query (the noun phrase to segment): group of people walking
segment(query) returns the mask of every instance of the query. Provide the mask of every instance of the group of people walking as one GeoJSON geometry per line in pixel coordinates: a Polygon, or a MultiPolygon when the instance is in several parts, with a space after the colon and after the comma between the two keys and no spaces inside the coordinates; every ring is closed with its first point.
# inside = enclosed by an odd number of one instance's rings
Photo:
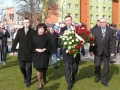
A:
{"type": "MultiPolygon", "coordinates": [[[[57,58],[57,52],[63,47],[58,44],[59,36],[59,35],[63,34],[66,30],[70,30],[70,28],[74,28],[73,21],[71,16],[67,16],[64,18],[65,26],[60,29],[60,33],[55,32],[53,24],[48,27],[43,23],[37,25],[36,31],[30,27],[30,19],[28,18],[24,18],[23,23],[23,28],[18,29],[15,39],[14,38],[13,42],[10,55],[13,56],[16,49],[17,44],[19,43],[18,56],[19,66],[21,71],[23,75],[23,82],[27,85],[25,86],[30,87],[31,83],[32,67],[32,63],[33,61],[33,65],[36,70],[38,80],[39,84],[38,86],[38,90],[41,90],[42,88],[42,83],[41,78],[43,74],[43,82],[46,83],[46,78],[48,66],[50,65],[50,59],[52,55],[54,62],[54,68],[57,69],[58,69],[57,58]]],[[[92,29],[92,35],[94,35],[95,39],[93,43],[93,44],[90,45],[90,52],[91,56],[94,52],[94,59],[95,73],[95,77],[96,75],[94,82],[97,83],[100,79],[101,76],[101,82],[104,86],[108,86],[108,81],[109,65],[110,55],[112,58],[115,54],[115,40],[113,30],[107,26],[107,22],[105,18],[103,18],[99,20],[99,26],[92,29]],[[101,70],[101,65],[102,61],[104,63],[104,67],[102,73],[100,72],[101,70]]],[[[68,86],[67,90],[71,90],[76,81],[76,75],[77,75],[80,58],[80,53],[77,54],[75,59],[73,56],[66,53],[66,50],[62,50],[63,60],[65,68],[65,78],[68,85],[68,86]],[[72,67],[72,71],[71,69],[72,67]]]]}

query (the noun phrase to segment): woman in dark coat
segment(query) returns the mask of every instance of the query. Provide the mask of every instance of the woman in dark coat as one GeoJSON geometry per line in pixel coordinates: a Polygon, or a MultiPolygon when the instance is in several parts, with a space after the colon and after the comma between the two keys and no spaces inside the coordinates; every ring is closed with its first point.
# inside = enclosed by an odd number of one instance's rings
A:
{"type": "Polygon", "coordinates": [[[39,86],[38,90],[40,90],[42,88],[41,77],[41,71],[43,74],[43,82],[46,83],[46,71],[48,67],[48,62],[49,58],[48,60],[49,53],[51,46],[49,38],[45,33],[46,29],[46,25],[44,24],[38,24],[37,29],[37,31],[38,33],[32,37],[32,51],[33,49],[32,57],[34,68],[36,68],[37,72],[37,76],[39,81],[39,86]]]}

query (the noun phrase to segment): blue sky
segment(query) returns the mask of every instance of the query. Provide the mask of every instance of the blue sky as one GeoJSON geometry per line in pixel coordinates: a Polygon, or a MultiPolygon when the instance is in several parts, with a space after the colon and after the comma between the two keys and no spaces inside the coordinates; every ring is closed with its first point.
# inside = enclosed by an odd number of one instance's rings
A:
{"type": "MultiPolygon", "coordinates": [[[[14,3],[13,2],[14,0],[5,0],[3,4],[3,7],[9,7],[14,6],[14,3]]],[[[1,1],[2,0],[0,0],[0,1],[1,1]]]]}

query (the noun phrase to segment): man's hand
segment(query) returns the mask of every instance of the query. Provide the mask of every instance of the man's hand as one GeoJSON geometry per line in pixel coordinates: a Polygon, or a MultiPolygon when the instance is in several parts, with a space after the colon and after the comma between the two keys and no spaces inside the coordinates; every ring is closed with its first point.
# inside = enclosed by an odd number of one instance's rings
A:
{"type": "Polygon", "coordinates": [[[2,30],[2,33],[5,34],[5,30],[2,30]]]}
{"type": "Polygon", "coordinates": [[[90,45],[95,46],[95,44],[93,43],[90,45]]]}
{"type": "Polygon", "coordinates": [[[94,57],[92,56],[94,56],[92,51],[91,53],[90,51],[90,56],[94,57]]]}
{"type": "Polygon", "coordinates": [[[10,56],[14,56],[14,53],[12,52],[8,55],[10,56]]]}
{"type": "Polygon", "coordinates": [[[112,57],[116,54],[113,53],[111,53],[111,57],[112,57]]]}

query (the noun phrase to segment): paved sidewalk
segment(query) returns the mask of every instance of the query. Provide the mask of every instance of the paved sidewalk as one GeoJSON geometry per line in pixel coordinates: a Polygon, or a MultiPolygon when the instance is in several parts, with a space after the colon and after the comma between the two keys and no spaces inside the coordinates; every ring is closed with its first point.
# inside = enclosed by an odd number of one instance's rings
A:
{"type": "MultiPolygon", "coordinates": [[[[92,61],[93,63],[94,59],[94,55],[93,58],[91,55],[90,57],[89,50],[89,45],[88,45],[84,47],[85,49],[85,51],[88,56],[87,57],[83,57],[82,55],[81,60],[83,61],[92,61]]],[[[115,59],[113,60],[117,62],[113,64],[120,64],[120,54],[117,54],[115,59]]]]}

